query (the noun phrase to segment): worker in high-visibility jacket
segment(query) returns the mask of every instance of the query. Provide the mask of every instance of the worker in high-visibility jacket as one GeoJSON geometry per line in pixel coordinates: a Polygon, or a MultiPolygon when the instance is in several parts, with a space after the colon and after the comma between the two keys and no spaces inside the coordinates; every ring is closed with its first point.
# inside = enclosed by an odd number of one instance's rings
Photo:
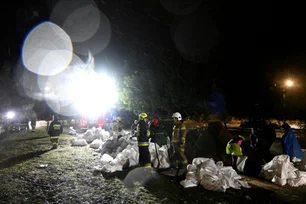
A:
{"type": "Polygon", "coordinates": [[[139,120],[137,128],[138,147],[139,149],[139,166],[146,168],[151,168],[151,159],[149,149],[149,140],[150,134],[148,122],[148,118],[147,120],[148,115],[145,113],[141,113],[139,116],[139,120]]]}
{"type": "Polygon", "coordinates": [[[172,142],[174,147],[176,163],[176,168],[186,168],[188,164],[188,162],[187,158],[185,154],[185,147],[186,137],[187,131],[182,119],[181,113],[177,112],[173,114],[172,117],[174,120],[174,125],[172,135],[172,142]]]}
{"type": "Polygon", "coordinates": [[[62,135],[63,130],[63,126],[60,122],[58,116],[54,116],[54,120],[51,123],[48,130],[48,134],[51,136],[60,136],[61,133],[62,135]]]}
{"type": "Polygon", "coordinates": [[[226,148],[226,154],[232,155],[231,156],[232,166],[235,170],[237,167],[237,160],[239,156],[244,156],[244,154],[245,138],[242,136],[240,135],[232,139],[227,143],[226,148]]]}

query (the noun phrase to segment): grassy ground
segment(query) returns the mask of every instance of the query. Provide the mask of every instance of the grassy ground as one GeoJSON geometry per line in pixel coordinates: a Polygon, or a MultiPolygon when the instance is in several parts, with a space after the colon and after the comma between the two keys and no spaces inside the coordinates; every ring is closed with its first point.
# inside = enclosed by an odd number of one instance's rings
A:
{"type": "Polygon", "coordinates": [[[158,177],[159,182],[153,182],[147,185],[147,189],[141,187],[137,187],[132,191],[127,189],[123,184],[123,180],[130,171],[127,170],[113,174],[103,174],[93,168],[99,164],[99,157],[92,154],[93,150],[88,147],[70,147],[70,140],[75,137],[64,134],[58,138],[58,147],[55,149],[52,144],[44,129],[39,129],[35,132],[19,132],[0,138],[0,203],[109,203],[288,203],[297,202],[302,203],[305,197],[302,187],[298,190],[287,187],[280,187],[265,181],[245,177],[251,184],[253,188],[237,190],[230,189],[225,193],[214,192],[208,191],[199,186],[195,188],[185,189],[177,183],[184,178],[176,181],[171,178],[163,176],[158,177]]]}

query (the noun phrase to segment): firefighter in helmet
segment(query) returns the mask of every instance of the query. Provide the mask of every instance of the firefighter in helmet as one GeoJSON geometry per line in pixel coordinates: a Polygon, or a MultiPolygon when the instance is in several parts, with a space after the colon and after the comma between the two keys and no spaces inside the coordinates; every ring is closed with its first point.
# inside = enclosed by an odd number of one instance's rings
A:
{"type": "Polygon", "coordinates": [[[59,120],[59,117],[58,116],[54,116],[54,120],[51,123],[48,130],[48,134],[51,136],[60,136],[61,133],[62,135],[63,130],[63,126],[59,120]]]}
{"type": "Polygon", "coordinates": [[[179,112],[175,112],[172,116],[172,117],[174,120],[174,125],[172,135],[172,142],[174,147],[176,163],[176,168],[186,168],[188,163],[188,162],[187,158],[185,154],[185,150],[186,132],[187,134],[186,128],[182,120],[182,117],[180,113],[179,112]]]}
{"type": "Polygon", "coordinates": [[[142,113],[140,114],[139,115],[139,120],[137,128],[138,145],[139,151],[139,164],[141,167],[150,168],[151,168],[151,159],[149,149],[149,141],[150,133],[148,125],[148,118],[147,120],[148,115],[146,113],[142,113]]]}

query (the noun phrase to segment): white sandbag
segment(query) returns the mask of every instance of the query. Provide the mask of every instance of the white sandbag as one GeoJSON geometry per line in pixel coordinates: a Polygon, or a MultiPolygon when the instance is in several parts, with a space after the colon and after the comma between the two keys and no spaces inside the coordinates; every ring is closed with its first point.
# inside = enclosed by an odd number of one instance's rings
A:
{"type": "Polygon", "coordinates": [[[95,139],[98,139],[98,136],[94,134],[94,130],[92,129],[90,129],[86,131],[83,136],[83,140],[84,138],[88,144],[92,143],[95,139]]]}
{"type": "Polygon", "coordinates": [[[74,130],[72,126],[71,128],[70,126],[68,134],[71,135],[77,135],[75,128],[74,130]]]}
{"type": "Polygon", "coordinates": [[[108,164],[104,165],[101,169],[103,172],[112,173],[118,171],[122,171],[122,166],[120,165],[113,165],[108,164]]]}
{"type": "Polygon", "coordinates": [[[136,145],[132,145],[134,146],[131,146],[130,150],[129,165],[130,167],[138,165],[139,161],[139,154],[138,147],[136,145]]]}
{"type": "Polygon", "coordinates": [[[186,179],[184,180],[183,180],[179,183],[185,188],[196,187],[198,184],[192,182],[192,180],[186,179]]]}
{"type": "Polygon", "coordinates": [[[199,183],[206,189],[208,190],[224,192],[229,188],[239,189],[242,187],[250,188],[247,182],[240,180],[241,178],[234,169],[230,166],[224,166],[222,161],[215,163],[213,159],[207,158],[195,158],[192,163],[192,165],[187,165],[187,170],[186,179],[179,183],[186,188],[195,186],[199,183]]]}
{"type": "Polygon", "coordinates": [[[81,138],[75,138],[77,139],[73,139],[71,142],[71,146],[86,146],[87,144],[86,140],[81,138]]]}
{"type": "Polygon", "coordinates": [[[109,164],[112,160],[113,162],[113,159],[110,155],[106,154],[103,154],[100,160],[102,165],[109,164]]]}
{"type": "Polygon", "coordinates": [[[158,153],[159,145],[155,143],[151,143],[151,141],[149,145],[149,149],[151,161],[152,165],[153,163],[154,168],[157,168],[158,164],[158,156],[157,154],[159,153],[156,154],[157,151],[158,153]]]}
{"type": "Polygon", "coordinates": [[[130,148],[131,149],[132,148],[128,147],[122,151],[123,156],[126,158],[130,158],[131,152],[130,148]]]}
{"type": "Polygon", "coordinates": [[[107,141],[110,137],[110,132],[106,131],[103,129],[98,133],[101,135],[101,138],[103,142],[107,141]]]}
{"type": "Polygon", "coordinates": [[[190,172],[196,172],[197,168],[197,166],[192,164],[188,164],[187,167],[187,171],[190,172]]]}
{"type": "Polygon", "coordinates": [[[297,170],[290,161],[290,159],[288,155],[281,155],[274,157],[273,160],[266,164],[262,169],[262,176],[267,179],[272,181],[272,182],[282,186],[287,184],[294,187],[297,187],[301,185],[306,185],[306,173],[297,170]]]}
{"type": "Polygon", "coordinates": [[[198,183],[196,172],[188,172],[186,175],[186,180],[189,180],[194,184],[198,185],[199,181],[198,183]]]}
{"type": "Polygon", "coordinates": [[[130,132],[129,131],[121,130],[119,133],[119,135],[125,136],[130,135],[130,132]]]}
{"type": "MultiPolygon", "coordinates": [[[[290,159],[288,155],[278,155],[280,156],[275,156],[270,162],[264,165],[262,169],[263,175],[266,179],[271,180],[275,175],[279,178],[282,179],[295,178],[297,177],[295,173],[294,173],[297,169],[290,163],[290,159]]],[[[280,179],[275,179],[276,181],[280,179]]]]}
{"type": "Polygon", "coordinates": [[[124,154],[120,153],[119,153],[113,161],[112,160],[110,164],[114,166],[115,165],[120,165],[122,166],[126,163],[127,159],[124,154]]]}
{"type": "Polygon", "coordinates": [[[293,186],[291,187],[296,187],[304,185],[306,185],[306,172],[302,171],[298,171],[296,172],[297,174],[297,178],[288,179],[287,181],[288,185],[293,186]]]}
{"type": "Polygon", "coordinates": [[[102,166],[101,171],[109,173],[115,172],[113,168],[110,164],[105,164],[107,165],[102,166]]]}
{"type": "Polygon", "coordinates": [[[224,192],[227,190],[220,185],[219,186],[218,177],[214,175],[206,174],[208,175],[204,175],[200,183],[205,189],[213,191],[219,191],[224,192]]]}
{"type": "Polygon", "coordinates": [[[248,158],[247,156],[239,156],[237,157],[236,166],[238,171],[240,172],[244,172],[244,170],[245,164],[248,158]]]}
{"type": "Polygon", "coordinates": [[[281,178],[275,175],[274,176],[271,181],[274,183],[275,183],[282,186],[286,185],[287,181],[287,179],[285,178],[281,178]]]}
{"type": "Polygon", "coordinates": [[[159,151],[160,164],[160,168],[163,169],[170,168],[170,163],[168,153],[168,149],[167,145],[162,145],[164,146],[160,147],[158,153],[159,151]]]}
{"type": "Polygon", "coordinates": [[[90,145],[90,147],[94,149],[98,149],[103,143],[101,139],[95,139],[90,145]]]}
{"type": "Polygon", "coordinates": [[[151,163],[153,164],[154,168],[157,168],[159,163],[159,168],[161,169],[165,169],[170,167],[170,163],[168,153],[168,149],[167,145],[163,145],[161,148],[158,144],[154,143],[150,143],[149,148],[149,150],[151,158],[151,163]],[[156,148],[157,150],[157,155],[156,152],[156,148]]]}
{"type": "Polygon", "coordinates": [[[205,175],[210,175],[214,176],[217,173],[218,169],[216,165],[215,164],[214,160],[210,158],[210,159],[207,160],[198,165],[200,168],[200,176],[201,180],[205,175]]]}
{"type": "Polygon", "coordinates": [[[93,136],[94,134],[92,129],[90,129],[86,130],[86,132],[84,134],[84,136],[93,136]]]}
{"type": "Polygon", "coordinates": [[[192,164],[196,166],[197,166],[203,162],[209,160],[209,158],[194,158],[192,164]]]}

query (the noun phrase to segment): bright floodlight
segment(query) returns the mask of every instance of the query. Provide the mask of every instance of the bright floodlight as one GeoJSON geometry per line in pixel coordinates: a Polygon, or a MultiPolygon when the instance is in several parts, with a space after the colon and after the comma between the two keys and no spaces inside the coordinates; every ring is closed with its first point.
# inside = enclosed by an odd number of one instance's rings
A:
{"type": "Polygon", "coordinates": [[[290,87],[293,86],[293,81],[291,80],[287,80],[286,82],[286,86],[290,87]]]}
{"type": "Polygon", "coordinates": [[[88,73],[81,71],[72,75],[71,82],[68,86],[68,92],[76,107],[80,112],[80,113],[90,117],[94,117],[99,115],[103,113],[114,106],[117,101],[118,96],[116,87],[113,79],[106,75],[98,74],[92,71],[88,73]]]}
{"type": "Polygon", "coordinates": [[[15,117],[15,113],[11,111],[9,111],[6,116],[7,116],[8,119],[11,119],[15,117]]]}
{"type": "Polygon", "coordinates": [[[50,90],[50,87],[47,86],[43,89],[47,92],[50,90]]]}

